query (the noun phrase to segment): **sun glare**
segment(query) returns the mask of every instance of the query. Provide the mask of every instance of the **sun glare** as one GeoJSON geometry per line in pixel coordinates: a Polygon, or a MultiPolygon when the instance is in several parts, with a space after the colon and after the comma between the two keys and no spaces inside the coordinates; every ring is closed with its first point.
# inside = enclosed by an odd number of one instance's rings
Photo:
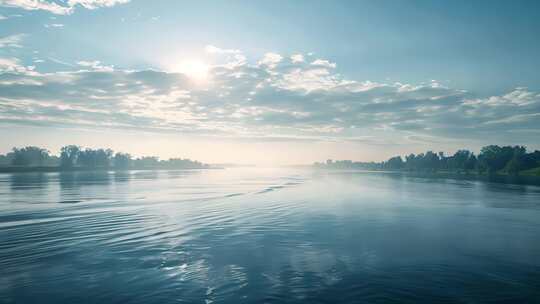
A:
{"type": "Polygon", "coordinates": [[[194,60],[185,60],[180,62],[173,67],[173,71],[184,74],[190,78],[197,80],[204,80],[207,78],[208,74],[210,68],[208,64],[200,60],[192,59],[194,60]]]}

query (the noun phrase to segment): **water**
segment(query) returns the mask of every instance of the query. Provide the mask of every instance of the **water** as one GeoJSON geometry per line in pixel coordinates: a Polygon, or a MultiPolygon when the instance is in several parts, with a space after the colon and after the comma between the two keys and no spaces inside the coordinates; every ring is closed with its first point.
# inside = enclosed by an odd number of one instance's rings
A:
{"type": "Polygon", "coordinates": [[[0,303],[376,303],[540,303],[540,187],[415,178],[378,174],[310,171],[306,169],[252,169],[105,173],[93,172],[0,175],[0,303]]]}

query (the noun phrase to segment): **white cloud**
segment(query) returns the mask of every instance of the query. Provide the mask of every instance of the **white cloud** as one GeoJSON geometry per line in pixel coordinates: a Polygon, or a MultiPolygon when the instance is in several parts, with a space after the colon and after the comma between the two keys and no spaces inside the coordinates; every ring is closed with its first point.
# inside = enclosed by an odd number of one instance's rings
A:
{"type": "Polygon", "coordinates": [[[518,123],[522,123],[526,122],[530,120],[536,120],[540,121],[540,113],[535,113],[531,114],[523,114],[511,116],[500,119],[487,121],[483,124],[505,124],[518,123]]]}
{"type": "Polygon", "coordinates": [[[241,51],[236,49],[225,49],[219,48],[215,46],[211,45],[207,45],[204,50],[208,53],[213,54],[241,54],[241,51]]]}
{"type": "Polygon", "coordinates": [[[334,68],[336,67],[336,63],[333,63],[327,60],[319,59],[315,59],[311,64],[311,65],[325,67],[330,68],[334,68]]]}
{"type": "Polygon", "coordinates": [[[11,47],[18,48],[22,47],[20,43],[25,36],[24,34],[13,34],[15,35],[11,35],[4,37],[0,38],[0,48],[11,47]]]}
{"type": "Polygon", "coordinates": [[[299,63],[304,62],[304,56],[301,54],[295,54],[290,57],[290,58],[293,64],[294,63],[299,63]]]}
{"type": "Polygon", "coordinates": [[[33,66],[29,66],[27,67],[23,66],[17,58],[4,58],[0,57],[0,73],[4,72],[19,73],[31,73],[36,74],[33,71],[35,67],[33,66]]]}
{"type": "Polygon", "coordinates": [[[295,91],[296,90],[302,90],[308,92],[318,90],[328,90],[344,84],[347,82],[332,74],[326,69],[303,69],[299,68],[282,75],[282,78],[276,81],[277,85],[282,88],[295,91]]]}
{"type": "MultiPolygon", "coordinates": [[[[312,140],[331,140],[354,141],[369,135],[391,142],[471,140],[498,142],[509,138],[517,140],[516,134],[533,134],[524,131],[540,130],[540,94],[525,88],[518,88],[500,96],[476,97],[466,91],[445,87],[435,82],[422,84],[390,83],[350,80],[336,73],[332,68],[319,64],[282,64],[281,54],[266,55],[255,64],[223,65],[211,67],[208,83],[196,85],[182,74],[157,71],[126,71],[106,66],[98,61],[81,61],[70,71],[41,74],[21,65],[17,58],[0,59],[0,121],[18,124],[60,125],[125,128],[151,131],[192,133],[197,135],[242,138],[300,138],[312,140]]],[[[226,57],[233,62],[241,53],[211,47],[206,50],[213,54],[226,57]]],[[[524,143],[535,141],[531,136],[521,135],[524,143]]]]}
{"type": "Polygon", "coordinates": [[[20,8],[26,10],[43,10],[48,11],[55,14],[69,14],[73,11],[71,7],[60,6],[59,4],[53,2],[49,2],[38,0],[4,0],[0,2],[0,5],[8,7],[15,7],[20,8]]]}
{"type": "Polygon", "coordinates": [[[471,99],[465,101],[466,104],[472,106],[485,105],[494,107],[501,106],[510,106],[514,105],[521,106],[525,106],[536,103],[540,98],[540,94],[538,94],[528,91],[527,88],[519,87],[515,89],[515,90],[503,95],[499,96],[492,96],[488,98],[471,99]]]}
{"type": "Polygon", "coordinates": [[[0,20],[5,20],[9,18],[5,16],[0,14],[0,20]]]}
{"type": "Polygon", "coordinates": [[[72,7],[76,7],[74,6],[79,5],[87,9],[95,9],[103,7],[111,7],[118,4],[124,4],[129,2],[131,0],[68,0],[68,5],[72,7]]]}
{"type": "Polygon", "coordinates": [[[115,67],[111,66],[105,66],[100,63],[102,62],[95,60],[97,61],[78,61],[77,63],[79,66],[91,68],[94,70],[103,71],[113,71],[115,67]]]}
{"type": "Polygon", "coordinates": [[[54,14],[65,15],[71,14],[78,5],[87,9],[95,9],[103,7],[108,7],[129,2],[131,0],[69,0],[60,4],[57,2],[42,0],[0,0],[0,6],[20,8],[26,10],[43,10],[54,14]]]}
{"type": "Polygon", "coordinates": [[[18,59],[14,58],[1,58],[0,56],[0,69],[5,71],[8,70],[13,69],[18,66],[19,66],[19,62],[18,59]]]}
{"type": "Polygon", "coordinates": [[[215,65],[217,67],[222,67],[230,70],[243,65],[247,64],[247,59],[241,51],[237,49],[223,49],[212,45],[208,45],[203,49],[207,54],[211,55],[213,59],[217,62],[215,65]]]}
{"type": "Polygon", "coordinates": [[[264,65],[270,68],[275,68],[276,66],[283,58],[282,56],[276,53],[273,53],[269,52],[271,53],[266,53],[263,58],[259,61],[259,65],[264,65]]]}
{"type": "Polygon", "coordinates": [[[64,26],[64,24],[54,23],[52,24],[45,24],[44,27],[49,28],[63,28],[64,26]]]}

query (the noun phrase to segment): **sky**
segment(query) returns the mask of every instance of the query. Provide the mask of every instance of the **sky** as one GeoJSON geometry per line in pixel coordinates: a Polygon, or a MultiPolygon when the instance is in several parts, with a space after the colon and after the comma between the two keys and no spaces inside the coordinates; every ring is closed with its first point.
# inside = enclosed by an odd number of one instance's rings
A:
{"type": "Polygon", "coordinates": [[[16,146],[38,145],[56,153],[62,145],[75,144],[90,148],[105,147],[139,156],[186,157],[212,163],[304,164],[329,159],[380,161],[393,156],[432,150],[452,153],[461,148],[477,151],[487,144],[524,145],[531,150],[540,148],[540,1],[278,1],[50,0],[0,0],[0,153],[6,153],[16,146]]]}

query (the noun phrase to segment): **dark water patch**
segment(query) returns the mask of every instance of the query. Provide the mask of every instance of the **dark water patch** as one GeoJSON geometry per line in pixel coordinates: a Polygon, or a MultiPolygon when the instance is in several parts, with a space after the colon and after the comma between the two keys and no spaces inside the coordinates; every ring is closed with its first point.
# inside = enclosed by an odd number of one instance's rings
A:
{"type": "Polygon", "coordinates": [[[232,197],[244,195],[244,193],[231,193],[233,194],[229,194],[222,196],[226,198],[232,197]]]}
{"type": "Polygon", "coordinates": [[[272,186],[268,187],[256,193],[259,194],[270,192],[275,190],[284,188],[286,186],[272,186]]]}
{"type": "Polygon", "coordinates": [[[64,204],[73,204],[83,202],[83,200],[62,200],[64,201],[60,201],[59,203],[64,204]]]}

